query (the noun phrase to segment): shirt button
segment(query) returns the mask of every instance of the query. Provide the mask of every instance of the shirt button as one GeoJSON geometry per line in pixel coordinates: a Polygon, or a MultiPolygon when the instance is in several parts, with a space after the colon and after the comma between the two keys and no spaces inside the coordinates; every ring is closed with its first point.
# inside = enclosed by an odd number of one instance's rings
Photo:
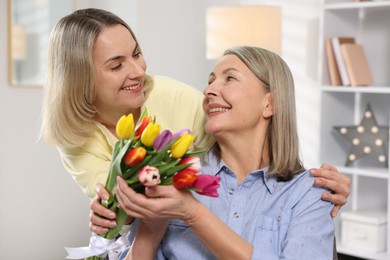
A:
{"type": "Polygon", "coordinates": [[[227,192],[231,195],[235,194],[234,193],[234,189],[231,189],[227,192]]]}
{"type": "Polygon", "coordinates": [[[239,218],[239,215],[236,211],[234,214],[234,218],[239,218]]]}

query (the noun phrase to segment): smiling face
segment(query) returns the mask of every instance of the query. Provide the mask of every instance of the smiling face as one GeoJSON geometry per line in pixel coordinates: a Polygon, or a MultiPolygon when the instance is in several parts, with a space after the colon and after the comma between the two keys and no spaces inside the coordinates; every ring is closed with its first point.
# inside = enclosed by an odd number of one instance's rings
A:
{"type": "Polygon", "coordinates": [[[146,69],[146,64],[139,47],[129,31],[120,24],[104,28],[96,39],[93,50],[93,57],[96,80],[96,94],[95,105],[98,111],[99,118],[106,118],[112,115],[120,115],[130,113],[138,113],[140,108],[145,101],[145,97],[143,91],[144,78],[146,69]]]}
{"type": "Polygon", "coordinates": [[[204,111],[207,116],[207,122],[205,128],[207,132],[217,138],[231,134],[243,136],[247,135],[250,136],[257,133],[262,129],[264,130],[267,125],[267,121],[272,114],[272,108],[270,94],[262,85],[264,85],[245,64],[236,55],[225,55],[219,60],[209,78],[209,82],[208,86],[204,91],[205,98],[203,104],[204,111]]]}

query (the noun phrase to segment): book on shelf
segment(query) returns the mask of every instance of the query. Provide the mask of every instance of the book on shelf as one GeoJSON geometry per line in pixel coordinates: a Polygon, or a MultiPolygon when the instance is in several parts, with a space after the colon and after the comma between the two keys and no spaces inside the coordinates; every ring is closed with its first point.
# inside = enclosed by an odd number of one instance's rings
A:
{"type": "Polygon", "coordinates": [[[343,85],[342,84],[341,79],[335,56],[332,45],[332,38],[328,36],[325,40],[325,48],[327,64],[329,77],[330,85],[337,86],[343,85]]]}
{"type": "Polygon", "coordinates": [[[344,59],[346,69],[349,76],[351,86],[365,86],[373,84],[373,80],[370,68],[365,51],[363,45],[359,44],[349,43],[345,43],[340,46],[342,55],[344,59]]]}
{"type": "Polygon", "coordinates": [[[352,37],[332,37],[332,45],[335,58],[340,75],[341,81],[341,85],[348,86],[350,85],[350,81],[348,73],[345,66],[344,59],[341,52],[341,45],[348,43],[355,43],[355,39],[352,37]]]}

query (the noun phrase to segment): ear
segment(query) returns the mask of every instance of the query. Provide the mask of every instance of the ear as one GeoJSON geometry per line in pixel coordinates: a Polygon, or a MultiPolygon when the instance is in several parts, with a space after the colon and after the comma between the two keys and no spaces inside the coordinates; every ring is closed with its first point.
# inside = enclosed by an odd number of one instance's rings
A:
{"type": "Polygon", "coordinates": [[[274,113],[272,102],[272,98],[270,93],[267,93],[264,98],[264,105],[263,112],[262,114],[264,118],[270,118],[274,113]]]}

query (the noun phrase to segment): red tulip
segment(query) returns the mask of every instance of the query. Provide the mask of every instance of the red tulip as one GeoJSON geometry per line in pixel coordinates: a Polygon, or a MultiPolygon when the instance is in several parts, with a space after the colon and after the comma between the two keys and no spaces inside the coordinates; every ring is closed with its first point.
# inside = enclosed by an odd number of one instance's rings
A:
{"type": "Polygon", "coordinates": [[[213,197],[218,197],[218,193],[217,191],[219,187],[220,177],[212,175],[202,174],[197,176],[198,177],[194,183],[193,186],[197,193],[208,196],[213,197]]]}
{"type": "Polygon", "coordinates": [[[135,148],[130,149],[132,150],[127,151],[124,157],[124,163],[129,166],[133,167],[136,166],[144,159],[147,152],[145,148],[141,147],[137,147],[135,148]]]}
{"type": "Polygon", "coordinates": [[[173,185],[178,189],[183,189],[192,187],[198,176],[197,176],[196,172],[187,168],[186,168],[176,173],[173,177],[173,185]]]}
{"type": "Polygon", "coordinates": [[[143,117],[136,127],[135,137],[137,137],[141,136],[144,130],[148,125],[151,121],[152,117],[150,116],[146,116],[144,117],[143,117]]]}

